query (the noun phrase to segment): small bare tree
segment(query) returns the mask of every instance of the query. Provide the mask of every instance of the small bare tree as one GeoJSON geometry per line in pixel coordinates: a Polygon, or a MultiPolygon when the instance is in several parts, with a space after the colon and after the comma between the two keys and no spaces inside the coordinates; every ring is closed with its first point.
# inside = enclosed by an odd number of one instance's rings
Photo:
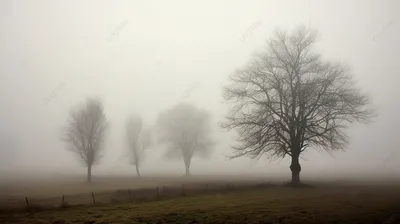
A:
{"type": "Polygon", "coordinates": [[[101,156],[105,135],[108,126],[101,101],[98,99],[91,99],[87,99],[86,103],[79,108],[71,110],[69,118],[67,122],[66,130],[62,138],[67,144],[69,150],[75,153],[78,157],[87,167],[87,181],[91,183],[91,174],[92,166],[98,162],[101,156]]]}
{"type": "Polygon", "coordinates": [[[159,139],[161,143],[167,143],[167,152],[166,156],[169,158],[182,158],[185,165],[186,176],[191,176],[190,169],[192,159],[195,155],[203,157],[209,156],[214,144],[211,138],[210,125],[210,115],[205,111],[199,109],[192,105],[186,104],[180,104],[170,109],[165,111],[159,115],[157,123],[159,130],[159,139]]]}
{"type": "Polygon", "coordinates": [[[132,159],[132,163],[136,168],[137,176],[140,177],[140,170],[139,170],[141,162],[142,162],[145,149],[147,149],[151,144],[151,134],[149,130],[142,131],[142,121],[141,117],[137,116],[132,116],[128,118],[126,129],[127,133],[127,138],[129,147],[129,151],[132,159]]]}
{"type": "Polygon", "coordinates": [[[299,162],[300,154],[310,147],[320,147],[330,153],[335,150],[343,150],[347,142],[347,137],[344,131],[348,124],[355,122],[369,122],[372,114],[371,110],[367,109],[369,98],[358,90],[346,66],[322,61],[319,55],[312,52],[312,47],[317,39],[317,32],[303,27],[300,27],[290,34],[277,31],[267,46],[267,50],[259,54],[243,69],[239,70],[230,76],[231,84],[224,89],[224,96],[228,103],[233,101],[234,105],[226,121],[222,126],[228,129],[237,129],[239,136],[239,144],[234,146],[237,153],[232,158],[248,155],[253,158],[259,158],[266,153],[271,159],[291,156],[292,185],[299,185],[301,167],[299,162]]]}

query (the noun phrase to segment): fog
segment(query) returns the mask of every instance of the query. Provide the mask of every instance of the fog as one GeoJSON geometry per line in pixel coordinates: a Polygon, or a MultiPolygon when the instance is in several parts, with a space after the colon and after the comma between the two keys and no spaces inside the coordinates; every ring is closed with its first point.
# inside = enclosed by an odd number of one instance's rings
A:
{"type": "MultiPolygon", "coordinates": [[[[249,61],[252,55],[263,47],[275,28],[289,30],[298,25],[306,25],[318,30],[322,36],[316,47],[324,59],[348,63],[361,88],[371,96],[373,106],[379,114],[369,125],[356,124],[347,129],[351,141],[345,152],[335,152],[332,157],[326,152],[310,148],[302,156],[302,176],[316,179],[326,177],[356,177],[399,176],[400,160],[398,127],[400,123],[399,54],[400,20],[398,11],[400,4],[397,0],[373,1],[231,1],[27,1],[0,0],[0,129],[1,137],[0,152],[2,177],[9,176],[76,174],[85,175],[86,169],[66,147],[60,136],[71,108],[82,103],[89,97],[98,97],[103,100],[105,112],[110,125],[103,157],[99,165],[93,167],[93,175],[136,175],[133,167],[126,158],[125,123],[130,114],[142,115],[145,125],[153,126],[159,113],[181,102],[189,102],[211,113],[214,135],[218,143],[209,159],[194,158],[191,169],[192,175],[251,174],[290,177],[289,158],[272,162],[264,157],[258,161],[242,158],[230,160],[226,157],[232,154],[231,145],[235,139],[235,133],[221,129],[219,123],[225,116],[229,108],[222,99],[222,89],[229,75],[249,61]]],[[[146,150],[146,156],[141,168],[142,175],[183,175],[185,165],[180,161],[170,161],[163,158],[163,149],[156,145],[146,150]]]]}

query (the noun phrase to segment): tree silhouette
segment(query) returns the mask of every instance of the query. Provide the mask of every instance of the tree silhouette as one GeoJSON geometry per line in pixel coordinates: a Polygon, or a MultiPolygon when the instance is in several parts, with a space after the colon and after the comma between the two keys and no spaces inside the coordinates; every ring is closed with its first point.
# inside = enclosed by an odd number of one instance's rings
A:
{"type": "Polygon", "coordinates": [[[129,150],[132,161],[132,164],[135,165],[137,176],[140,177],[140,165],[143,159],[145,149],[146,149],[150,146],[151,142],[151,136],[149,131],[143,131],[142,128],[142,118],[138,116],[130,116],[127,121],[126,130],[127,135],[127,139],[129,146],[129,150]]]}
{"type": "Polygon", "coordinates": [[[232,158],[248,155],[253,158],[260,158],[263,154],[268,155],[271,159],[282,158],[288,155],[292,158],[290,167],[292,174],[291,184],[300,186],[300,175],[301,167],[299,161],[300,155],[307,149],[311,147],[321,148],[329,153],[335,150],[343,150],[347,142],[347,137],[344,131],[348,124],[355,122],[369,122],[373,112],[366,107],[369,101],[367,96],[361,93],[356,87],[347,67],[340,64],[322,61],[320,55],[313,53],[312,48],[317,39],[317,32],[303,27],[299,27],[291,33],[276,31],[273,37],[268,43],[266,49],[256,56],[242,69],[238,70],[230,76],[231,83],[224,90],[224,96],[227,102],[233,102],[231,110],[222,126],[229,130],[233,129],[237,130],[239,135],[238,144],[233,147],[236,152],[232,158]]]}
{"type": "Polygon", "coordinates": [[[63,140],[67,143],[68,149],[76,154],[80,160],[84,163],[87,168],[87,181],[91,183],[91,174],[92,166],[98,162],[101,156],[105,134],[108,126],[101,101],[97,99],[87,99],[86,103],[77,109],[71,110],[69,118],[67,122],[66,130],[62,137],[63,140]]]}
{"type": "Polygon", "coordinates": [[[170,109],[165,111],[159,115],[157,123],[161,143],[166,143],[167,147],[167,157],[172,158],[182,158],[185,165],[186,176],[190,176],[190,167],[193,156],[197,155],[198,156],[207,157],[210,153],[214,145],[214,143],[211,138],[210,123],[209,125],[210,119],[209,115],[206,111],[199,109],[192,105],[188,104],[180,104],[170,109]]]}

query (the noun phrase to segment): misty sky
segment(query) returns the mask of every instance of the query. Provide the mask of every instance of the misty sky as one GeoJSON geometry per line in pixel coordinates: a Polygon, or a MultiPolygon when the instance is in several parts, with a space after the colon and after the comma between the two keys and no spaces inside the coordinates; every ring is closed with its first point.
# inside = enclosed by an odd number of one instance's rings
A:
{"type": "MultiPolygon", "coordinates": [[[[244,65],[256,51],[262,49],[275,28],[291,29],[297,25],[306,25],[319,30],[321,37],[316,47],[324,59],[348,63],[361,88],[371,95],[373,106],[380,112],[374,123],[367,125],[356,125],[349,129],[350,141],[347,151],[334,154],[336,159],[314,149],[309,149],[303,156],[306,160],[302,162],[302,174],[345,172],[394,172],[400,168],[400,136],[398,130],[400,122],[400,63],[399,59],[400,49],[400,2],[396,0],[374,1],[323,1],[319,0],[307,1],[214,1],[210,0],[196,1],[85,1],[75,0],[63,1],[45,0],[36,1],[0,0],[0,131],[3,141],[15,138],[15,146],[7,148],[0,144],[3,165],[0,169],[21,173],[30,171],[86,173],[85,169],[65,147],[60,135],[70,109],[83,102],[88,97],[97,96],[103,100],[110,127],[104,158],[99,166],[93,168],[94,175],[104,173],[134,173],[134,168],[124,157],[126,149],[125,132],[125,121],[130,114],[141,114],[147,126],[154,125],[158,113],[178,103],[186,90],[190,94],[183,100],[208,110],[212,114],[218,146],[210,160],[195,159],[192,164],[192,173],[228,172],[233,173],[261,172],[265,174],[279,172],[289,175],[289,159],[269,163],[265,158],[256,164],[245,158],[229,161],[224,157],[231,154],[230,148],[234,135],[220,130],[218,124],[229,107],[223,103],[221,87],[226,83],[228,75],[244,65]],[[53,92],[54,96],[46,103],[45,99],[53,92]],[[384,169],[383,160],[388,163],[384,169]]],[[[180,175],[184,170],[183,161],[163,161],[163,151],[156,146],[147,151],[146,159],[141,170],[142,174],[174,172],[180,175]]]]}

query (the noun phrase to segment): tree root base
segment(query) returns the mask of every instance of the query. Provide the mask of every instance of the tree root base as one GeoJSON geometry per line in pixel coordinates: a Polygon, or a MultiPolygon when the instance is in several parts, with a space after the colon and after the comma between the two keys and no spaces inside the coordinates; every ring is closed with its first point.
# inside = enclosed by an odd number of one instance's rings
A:
{"type": "Polygon", "coordinates": [[[285,187],[298,188],[310,188],[313,186],[306,184],[303,183],[299,182],[301,183],[294,182],[290,182],[284,185],[285,187]]]}

